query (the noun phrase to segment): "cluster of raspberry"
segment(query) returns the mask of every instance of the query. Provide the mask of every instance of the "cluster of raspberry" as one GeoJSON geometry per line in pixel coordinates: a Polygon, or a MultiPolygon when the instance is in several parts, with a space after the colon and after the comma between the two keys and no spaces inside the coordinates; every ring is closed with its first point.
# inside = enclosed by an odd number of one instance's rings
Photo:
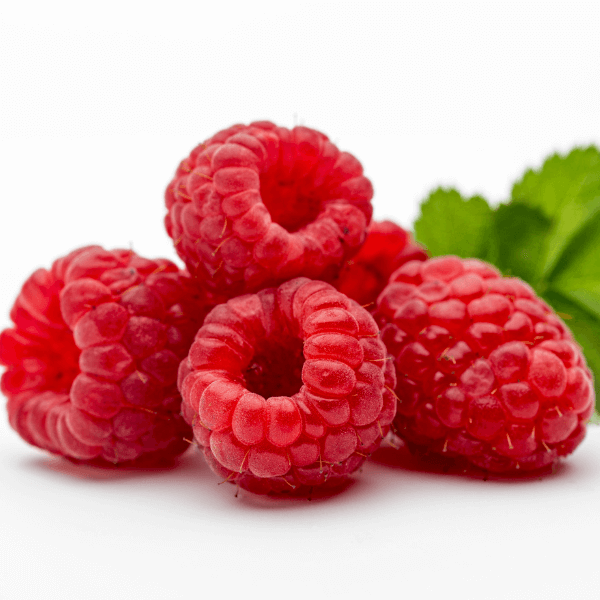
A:
{"type": "Polygon", "coordinates": [[[30,444],[70,459],[93,464],[143,466],[169,463],[193,443],[201,449],[211,469],[224,479],[256,493],[307,493],[316,486],[332,487],[343,483],[389,436],[397,436],[414,451],[442,456],[475,469],[510,474],[542,472],[581,443],[594,403],[592,377],[581,351],[564,323],[522,280],[506,278],[486,262],[452,256],[432,258],[393,222],[371,222],[373,189],[358,160],[335,146],[323,133],[304,127],[285,128],[264,121],[226,128],[195,148],[179,166],[166,192],[166,228],[187,271],[164,259],[148,260],[129,250],[107,251],[98,246],[80,248],[27,279],[10,313],[14,326],[0,334],[0,363],[7,367],[1,381],[11,426],[30,444]]]}

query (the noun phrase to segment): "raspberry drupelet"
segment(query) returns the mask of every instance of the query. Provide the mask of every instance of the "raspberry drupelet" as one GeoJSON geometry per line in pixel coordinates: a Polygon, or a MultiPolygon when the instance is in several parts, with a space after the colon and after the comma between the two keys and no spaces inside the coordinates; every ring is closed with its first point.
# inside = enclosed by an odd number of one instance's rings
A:
{"type": "Polygon", "coordinates": [[[177,368],[209,308],[204,294],[190,276],[166,259],[147,260],[128,250],[106,251],[97,245],[79,249],[54,262],[51,268],[36,270],[24,284],[11,311],[14,327],[0,333],[0,363],[8,367],[2,377],[2,391],[8,398],[7,408],[10,424],[24,440],[47,451],[73,459],[98,463],[154,464],[168,461],[190,446],[183,438],[191,436],[191,431],[180,415],[181,398],[176,387],[177,368]]]}
{"type": "Polygon", "coordinates": [[[279,286],[236,298],[216,307],[208,315],[179,371],[179,385],[183,398],[182,411],[185,418],[193,427],[195,437],[213,471],[229,481],[256,493],[286,493],[307,494],[313,486],[332,486],[346,480],[380,444],[390,427],[396,408],[394,368],[379,337],[376,323],[367,311],[325,282],[296,278],[279,286]]]}
{"type": "Polygon", "coordinates": [[[517,278],[505,278],[492,266],[480,261],[447,256],[420,262],[408,262],[397,270],[378,299],[375,317],[382,329],[382,338],[395,360],[397,379],[398,413],[394,422],[395,431],[413,450],[456,458],[491,472],[514,474],[547,469],[561,457],[572,452],[584,438],[586,423],[594,409],[594,389],[591,375],[581,351],[565,324],[527,284],[517,278]]]}
{"type": "Polygon", "coordinates": [[[178,253],[192,274],[199,277],[209,289],[228,298],[276,285],[298,276],[306,276],[315,279],[332,280],[346,261],[357,252],[364,240],[372,214],[372,187],[357,159],[349,153],[341,152],[323,133],[304,127],[296,127],[290,130],[262,120],[246,126],[236,125],[218,133],[195,148],[181,164],[166,191],[165,199],[168,212],[165,218],[165,225],[178,253]]]}
{"type": "Polygon", "coordinates": [[[373,221],[370,225],[366,240],[357,255],[346,262],[339,276],[333,283],[336,288],[372,312],[375,308],[377,298],[387,284],[389,278],[393,272],[405,263],[414,260],[425,261],[428,257],[424,248],[415,243],[410,233],[391,221],[373,221]]]}

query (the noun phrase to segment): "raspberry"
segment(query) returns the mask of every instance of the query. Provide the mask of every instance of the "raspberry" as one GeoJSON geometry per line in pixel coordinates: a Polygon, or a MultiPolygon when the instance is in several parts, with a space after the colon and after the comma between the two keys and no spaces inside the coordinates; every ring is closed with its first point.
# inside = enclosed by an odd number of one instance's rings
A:
{"type": "Polygon", "coordinates": [[[213,470],[224,478],[256,493],[283,492],[307,493],[312,486],[338,484],[359,467],[387,433],[395,413],[395,375],[374,321],[367,311],[325,282],[296,278],[277,287],[235,298],[213,309],[198,332],[187,359],[180,365],[179,384],[183,399],[182,410],[185,419],[193,426],[195,438],[213,470]]]}
{"type": "Polygon", "coordinates": [[[166,192],[166,229],[190,272],[201,279],[209,289],[228,298],[276,285],[296,276],[330,280],[337,275],[344,262],[358,251],[366,236],[366,230],[372,214],[372,187],[357,159],[348,153],[339,151],[324,134],[303,126],[289,130],[264,121],[245,126],[236,125],[218,133],[194,149],[180,165],[166,192]]]}
{"type": "Polygon", "coordinates": [[[527,284],[516,278],[503,278],[492,266],[477,260],[447,256],[420,262],[408,262],[392,274],[390,282],[378,299],[375,317],[382,328],[381,337],[396,361],[398,410],[394,425],[398,435],[417,451],[451,457],[491,472],[511,474],[548,469],[561,457],[573,451],[585,436],[585,425],[593,410],[594,392],[591,375],[581,351],[566,326],[527,284]]]}
{"type": "Polygon", "coordinates": [[[11,318],[15,326],[0,333],[0,363],[8,367],[1,379],[2,391],[8,398],[8,411],[10,424],[26,441],[45,450],[74,459],[99,463],[147,464],[167,461],[185,450],[187,444],[183,438],[192,434],[179,413],[181,400],[176,385],[177,369],[208,309],[203,296],[190,276],[165,259],[147,260],[128,250],[105,251],[99,245],[79,249],[54,262],[50,270],[40,269],[34,272],[25,283],[11,311],[11,318]]]}
{"type": "Polygon", "coordinates": [[[356,256],[346,262],[339,276],[333,283],[337,289],[371,311],[374,310],[377,298],[386,285],[391,274],[404,263],[415,260],[421,261],[427,259],[427,254],[425,250],[414,242],[409,232],[390,221],[374,222],[370,225],[366,241],[356,256]]]}

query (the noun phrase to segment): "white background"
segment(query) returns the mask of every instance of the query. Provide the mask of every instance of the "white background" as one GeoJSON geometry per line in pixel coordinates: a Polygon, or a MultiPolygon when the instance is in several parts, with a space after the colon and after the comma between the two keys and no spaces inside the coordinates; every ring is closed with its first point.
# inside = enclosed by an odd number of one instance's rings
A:
{"type": "MultiPolygon", "coordinates": [[[[108,248],[129,247],[148,256],[176,257],[163,228],[163,191],[178,163],[196,144],[232,123],[266,118],[284,126],[305,125],[324,131],[340,148],[356,154],[375,186],[375,217],[391,217],[410,228],[422,198],[436,185],[455,185],[466,194],[482,193],[494,203],[506,199],[513,181],[552,152],[600,141],[600,7],[599,3],[333,2],[325,3],[171,2],[162,10],[149,3],[2,2],[0,12],[0,327],[9,326],[8,311],[25,277],[81,244],[99,243],[108,248]]],[[[0,428],[0,599],[295,597],[517,598],[598,598],[599,585],[597,547],[600,530],[600,431],[594,428],[579,450],[551,477],[519,482],[483,481],[406,468],[371,462],[345,491],[325,500],[280,500],[251,496],[217,480],[194,452],[184,455],[177,469],[138,473],[79,468],[26,446],[2,419],[0,428]]]]}

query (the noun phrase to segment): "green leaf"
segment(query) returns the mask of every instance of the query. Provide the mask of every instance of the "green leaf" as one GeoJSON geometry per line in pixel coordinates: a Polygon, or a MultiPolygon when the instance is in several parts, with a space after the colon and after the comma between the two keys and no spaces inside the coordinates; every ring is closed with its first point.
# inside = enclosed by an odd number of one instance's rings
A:
{"type": "Polygon", "coordinates": [[[426,246],[432,256],[452,254],[465,258],[472,257],[485,259],[490,253],[490,245],[493,211],[482,197],[476,196],[469,199],[464,199],[457,190],[439,188],[431,193],[421,206],[421,215],[415,223],[415,232],[417,241],[426,246]]]}
{"type": "Polygon", "coordinates": [[[588,365],[594,376],[595,382],[596,404],[597,410],[600,410],[600,319],[591,314],[583,307],[555,291],[549,291],[543,297],[557,313],[561,315],[577,341],[582,348],[588,365]]]}
{"type": "Polygon", "coordinates": [[[590,312],[600,319],[600,213],[588,220],[585,225],[571,241],[565,249],[553,272],[548,285],[566,297],[585,307],[590,312]]]}
{"type": "Polygon", "coordinates": [[[528,170],[520,181],[514,184],[512,191],[512,201],[516,203],[524,203],[530,206],[538,208],[550,218],[555,217],[570,200],[578,195],[583,187],[588,184],[589,180],[600,177],[600,153],[594,145],[587,148],[575,148],[565,157],[555,154],[546,159],[540,171],[528,170]]]}
{"type": "Polygon", "coordinates": [[[488,258],[507,276],[514,276],[522,278],[537,288],[541,282],[540,264],[543,258],[544,243],[552,224],[551,220],[538,209],[521,204],[499,205],[496,211],[493,223],[493,229],[497,254],[488,258]]]}
{"type": "Polygon", "coordinates": [[[600,153],[596,147],[591,146],[587,148],[576,148],[565,157],[555,154],[546,160],[539,171],[528,170],[522,180],[514,185],[512,192],[513,203],[526,205],[538,209],[554,222],[545,242],[543,263],[540,270],[542,274],[548,277],[567,246],[589,219],[600,213],[600,153]]]}

